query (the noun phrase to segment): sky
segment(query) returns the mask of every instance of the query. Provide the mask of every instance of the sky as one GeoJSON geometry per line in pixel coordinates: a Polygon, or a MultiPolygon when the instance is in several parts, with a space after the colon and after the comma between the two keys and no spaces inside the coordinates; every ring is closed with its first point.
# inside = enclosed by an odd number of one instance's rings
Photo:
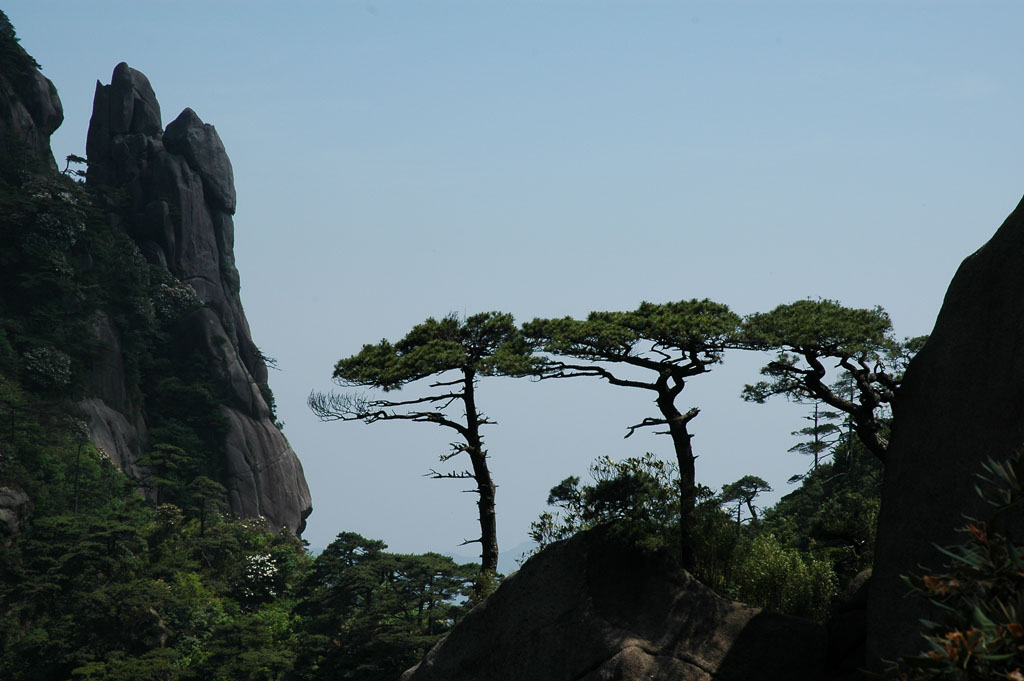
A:
{"type": "MultiPolygon", "coordinates": [[[[384,338],[396,340],[427,317],[501,310],[523,321],[707,296],[745,315],[804,298],[829,298],[856,307],[884,306],[899,337],[929,333],[957,264],[989,238],[1024,192],[1022,3],[872,0],[661,2],[652,0],[419,2],[210,0],[179,2],[7,0],[2,8],[61,96],[66,121],[53,138],[54,156],[83,155],[93,92],[122,60],[149,76],[168,124],[186,106],[217,128],[233,164],[237,192],[236,249],[243,301],[255,341],[281,368],[270,376],[285,433],[302,461],[315,505],[304,538],[323,548],[342,530],[384,540],[396,552],[435,551],[475,556],[461,541],[478,536],[474,496],[459,482],[423,478],[448,448],[448,433],[423,423],[319,423],[305,405],[310,390],[328,390],[334,362],[384,338]]],[[[585,379],[541,382],[499,378],[480,381],[477,403],[497,425],[484,432],[497,493],[498,540],[503,551],[522,545],[551,488],[568,475],[582,475],[596,456],[672,455],[669,439],[644,432],[623,440],[627,427],[655,413],[650,395],[585,379]]],[[[699,481],[715,488],[752,473],[774,485],[765,505],[792,489],[785,480],[807,469],[808,458],[789,453],[808,407],[780,402],[752,406],[738,397],[767,358],[733,353],[709,374],[692,379],[676,404],[703,410],[691,426],[699,481]]]]}

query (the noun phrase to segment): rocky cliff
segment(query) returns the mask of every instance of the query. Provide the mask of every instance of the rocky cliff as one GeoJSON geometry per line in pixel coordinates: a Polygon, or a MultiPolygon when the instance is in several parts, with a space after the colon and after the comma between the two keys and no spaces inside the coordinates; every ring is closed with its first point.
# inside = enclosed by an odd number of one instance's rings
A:
{"type": "MultiPolygon", "coordinates": [[[[174,279],[194,289],[201,304],[180,326],[184,343],[205,358],[206,367],[219,395],[226,396],[219,408],[227,424],[222,460],[215,467],[229,495],[230,510],[240,516],[264,516],[274,525],[301,532],[311,508],[310,494],[297,456],[274,423],[268,399],[266,363],[252,339],[239,296],[239,277],[233,257],[235,197],[232,167],[216,129],[188,108],[163,129],[159,103],[146,76],[122,63],[115,68],[109,85],[97,84],[87,143],[89,185],[122,189],[127,198],[112,218],[115,228],[129,233],[149,263],[166,269],[174,279]]],[[[109,357],[94,380],[95,396],[81,404],[89,419],[92,437],[124,468],[132,468],[143,454],[147,443],[146,426],[138,410],[131,408],[120,352],[120,332],[102,315],[97,316],[96,334],[108,349],[109,357]]]]}
{"type": "Polygon", "coordinates": [[[63,109],[55,87],[38,69],[35,60],[18,44],[14,30],[6,16],[0,11],[0,103],[0,153],[7,155],[11,153],[11,144],[24,145],[35,156],[55,170],[56,166],[50,147],[50,137],[63,121],[63,109]]]}
{"type": "Polygon", "coordinates": [[[89,194],[60,190],[49,137],[64,119],[56,89],[21,46],[7,17],[0,11],[0,158],[8,183],[25,185],[6,198],[4,257],[16,265],[5,272],[0,339],[6,378],[18,378],[35,352],[62,360],[69,374],[47,398],[76,399],[93,442],[124,470],[142,479],[148,471],[138,462],[158,443],[173,445],[193,457],[191,475],[213,477],[226,488],[229,511],[238,516],[264,516],[273,525],[301,533],[312,504],[299,460],[275,423],[266,363],[252,339],[239,297],[240,281],[233,254],[235,195],[232,167],[216,130],[188,108],[164,129],[158,101],[146,77],[122,63],[115,68],[110,85],[98,84],[87,142],[89,194]]]}
{"type": "Polygon", "coordinates": [[[1024,442],[1024,283],[1024,200],[1020,203],[987,244],[964,260],[950,284],[930,339],[909,365],[895,408],[894,430],[886,464],[868,613],[868,658],[880,670],[886,661],[922,650],[919,618],[934,618],[924,598],[906,598],[907,589],[899,575],[941,570],[948,560],[935,547],[961,543],[964,537],[954,530],[967,524],[965,516],[985,520],[992,511],[975,493],[976,476],[986,458],[1004,459],[1024,442]]]}

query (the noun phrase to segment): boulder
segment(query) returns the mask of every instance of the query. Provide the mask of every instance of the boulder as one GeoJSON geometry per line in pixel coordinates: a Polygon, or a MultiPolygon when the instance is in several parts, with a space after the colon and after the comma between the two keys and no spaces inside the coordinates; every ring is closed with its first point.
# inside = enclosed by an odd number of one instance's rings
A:
{"type": "Polygon", "coordinates": [[[30,500],[27,494],[20,489],[9,487],[0,487],[0,536],[8,536],[19,533],[24,527],[29,518],[30,500]]]}
{"type": "MultiPolygon", "coordinates": [[[[212,380],[226,400],[222,408],[231,427],[224,443],[225,459],[213,467],[224,472],[220,482],[228,489],[230,511],[239,516],[263,516],[273,525],[301,533],[312,504],[298,457],[274,423],[259,385],[267,382],[267,366],[252,338],[239,295],[239,279],[233,251],[235,196],[232,167],[217,131],[187,108],[163,132],[159,104],[148,78],[123,62],[114,69],[110,85],[97,84],[87,143],[88,182],[125,189],[129,213],[114,222],[133,238],[149,262],[162,267],[196,292],[203,306],[181,324],[185,340],[204,355],[212,380]]],[[[127,431],[128,437],[118,437],[120,427],[141,422],[136,413],[112,414],[118,406],[103,401],[118,393],[110,375],[105,375],[92,385],[93,398],[80,404],[89,419],[93,441],[102,446],[121,467],[130,471],[147,446],[144,425],[127,431]]],[[[116,334],[99,319],[96,336],[107,347],[116,348],[116,334]]],[[[112,356],[106,363],[118,367],[112,356]]]]}
{"type": "Polygon", "coordinates": [[[116,326],[104,310],[96,310],[92,330],[97,349],[90,373],[89,381],[96,396],[112,406],[123,410],[127,408],[129,401],[126,384],[127,380],[121,335],[116,326]]]}
{"type": "Polygon", "coordinates": [[[826,639],[824,628],[806,620],[773,614],[718,596],[662,554],[646,554],[610,539],[598,529],[547,547],[502,583],[495,593],[471,611],[418,664],[403,675],[401,681],[599,681],[615,679],[658,679],[664,681],[820,680],[824,674],[826,639]]]}
{"type": "Polygon", "coordinates": [[[865,666],[866,617],[867,597],[872,570],[866,569],[859,573],[852,579],[843,592],[833,602],[831,615],[826,624],[828,635],[827,666],[828,673],[825,677],[831,681],[859,681],[861,677],[860,671],[865,666]]]}
{"type": "Polygon", "coordinates": [[[300,513],[297,526],[281,521],[290,518],[279,511],[295,507],[296,490],[305,489],[306,483],[299,459],[282,433],[269,419],[254,419],[243,411],[229,407],[221,407],[231,426],[226,442],[225,477],[223,484],[229,491],[231,506],[239,514],[252,517],[265,516],[273,529],[286,528],[301,536],[309,510],[299,509],[300,513]]]}
{"type": "Polygon", "coordinates": [[[122,62],[114,68],[110,85],[111,95],[108,101],[111,106],[109,113],[109,132],[115,134],[138,133],[151,136],[159,136],[162,132],[162,122],[160,108],[153,89],[148,79],[145,75],[122,62]]]}
{"type": "Polygon", "coordinates": [[[947,561],[935,546],[963,543],[963,536],[955,530],[966,525],[965,516],[984,520],[993,510],[978,497],[974,488],[985,458],[1004,459],[1024,442],[1024,295],[1024,200],[985,245],[964,260],[950,284],[930,338],[909,366],[894,406],[894,427],[885,468],[874,565],[868,601],[868,660],[875,670],[883,669],[886,661],[923,650],[919,620],[931,616],[931,609],[924,598],[908,598],[901,575],[942,570],[947,561]]]}
{"type": "Polygon", "coordinates": [[[163,134],[160,108],[152,87],[145,75],[122,62],[115,67],[110,85],[104,85],[97,81],[90,124],[87,136],[86,149],[90,164],[88,172],[90,180],[96,183],[110,185],[123,184],[130,179],[137,179],[139,169],[136,164],[125,164],[130,159],[135,158],[140,161],[140,144],[144,144],[147,138],[157,139],[163,134]]]}
{"type": "Polygon", "coordinates": [[[167,128],[164,134],[164,144],[168,151],[182,155],[202,179],[208,198],[220,208],[231,214],[235,213],[236,201],[232,167],[222,142],[214,126],[204,123],[192,109],[186,108],[167,128]]]}
{"type": "Polygon", "coordinates": [[[126,473],[135,478],[142,478],[142,471],[134,462],[141,457],[145,451],[146,429],[143,420],[137,417],[135,421],[130,421],[126,413],[115,409],[98,397],[92,397],[79,402],[77,406],[87,425],[90,441],[117,466],[126,473]]]}

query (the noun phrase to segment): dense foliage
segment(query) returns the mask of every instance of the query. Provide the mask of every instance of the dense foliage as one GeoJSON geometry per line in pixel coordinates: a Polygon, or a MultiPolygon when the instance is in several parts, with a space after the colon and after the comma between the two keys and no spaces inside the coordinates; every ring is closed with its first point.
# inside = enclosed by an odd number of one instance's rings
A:
{"type": "Polygon", "coordinates": [[[384,544],[346,533],[314,559],[293,535],[271,532],[260,519],[236,520],[223,515],[217,502],[224,490],[183,483],[182,452],[166,446],[153,452],[167,461],[153,464],[161,482],[129,479],[85,439],[82,424],[66,416],[60,405],[0,378],[2,491],[24,490],[30,499],[21,528],[0,522],[0,677],[12,681],[66,679],[393,679],[420,657],[451,625],[461,612],[475,569],[439,555],[409,556],[386,553],[384,544]],[[139,484],[157,486],[166,499],[189,503],[152,505],[139,494],[139,484]]]}
{"type": "Polygon", "coordinates": [[[531,525],[530,535],[540,550],[554,541],[565,539],[579,531],[606,524],[622,538],[635,543],[637,547],[646,550],[660,548],[672,542],[667,535],[680,521],[677,500],[678,472],[675,466],[648,454],[616,461],[607,456],[598,458],[588,469],[593,483],[583,485],[577,476],[567,478],[551,489],[547,502],[555,511],[545,511],[531,525]]]}
{"type": "Polygon", "coordinates": [[[831,460],[801,477],[802,485],[765,511],[761,520],[761,527],[775,535],[784,544],[799,550],[817,552],[832,563],[841,584],[848,582],[854,575],[872,566],[875,532],[880,504],[882,465],[857,439],[849,439],[845,436],[831,447],[831,460]]]}
{"type": "MultiPolygon", "coordinates": [[[[419,659],[459,616],[474,570],[437,555],[407,556],[385,553],[383,544],[345,533],[314,560],[291,534],[273,534],[259,519],[239,521],[211,512],[204,522],[195,508],[189,511],[167,504],[154,508],[139,496],[133,484],[92,449],[75,475],[79,485],[79,509],[36,518],[24,532],[0,545],[0,676],[11,681],[66,679],[218,679],[393,679],[419,659]]],[[[73,472],[70,448],[56,447],[49,468],[73,472]]]]}
{"type": "MultiPolygon", "coordinates": [[[[757,476],[746,475],[717,492],[702,485],[698,488],[693,536],[694,575],[725,596],[784,613],[822,620],[828,616],[832,599],[860,570],[870,567],[880,491],[880,463],[858,442],[841,438],[832,444],[829,461],[797,479],[803,484],[757,516],[752,502],[767,485],[757,476]]],[[[677,497],[679,481],[675,466],[649,454],[617,461],[600,456],[590,468],[590,483],[571,476],[552,488],[547,502],[554,510],[543,512],[532,525],[531,536],[541,547],[582,530],[602,525],[609,529],[602,535],[627,544],[631,550],[656,551],[679,542],[677,497]]]]}
{"type": "Polygon", "coordinates": [[[341,533],[331,545],[315,559],[300,589],[301,599],[294,610],[302,622],[299,658],[299,678],[319,679],[394,680],[407,668],[417,663],[423,655],[454,623],[465,609],[478,570],[474,565],[455,565],[450,558],[434,553],[422,555],[400,555],[387,553],[383,542],[366,539],[354,533],[341,533]]]}

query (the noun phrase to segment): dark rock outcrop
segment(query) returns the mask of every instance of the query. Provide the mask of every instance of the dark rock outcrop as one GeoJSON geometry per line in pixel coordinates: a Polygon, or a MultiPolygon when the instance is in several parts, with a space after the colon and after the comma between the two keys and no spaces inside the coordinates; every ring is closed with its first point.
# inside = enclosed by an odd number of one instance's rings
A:
{"type": "Polygon", "coordinates": [[[830,681],[858,681],[862,678],[861,671],[865,665],[867,595],[870,583],[871,570],[867,569],[857,574],[839,597],[834,599],[831,616],[825,625],[828,632],[827,677],[830,681]]]}
{"type": "Polygon", "coordinates": [[[39,159],[52,169],[57,169],[50,146],[50,137],[63,121],[63,109],[54,84],[38,70],[35,60],[18,44],[12,26],[4,13],[0,12],[0,114],[0,155],[6,156],[15,151],[11,145],[21,145],[33,156],[39,159]]]}
{"type": "MultiPolygon", "coordinates": [[[[233,514],[266,517],[271,524],[301,532],[312,505],[299,460],[274,422],[260,386],[267,382],[267,366],[252,339],[239,297],[239,279],[233,255],[235,195],[232,167],[215,127],[204,123],[191,109],[186,109],[163,131],[159,104],[146,76],[122,63],[115,68],[110,85],[97,84],[87,143],[89,183],[126,189],[129,206],[117,227],[129,233],[149,262],[165,267],[169,273],[195,291],[203,306],[188,317],[182,327],[189,347],[198,348],[207,359],[209,374],[227,400],[220,409],[230,425],[220,466],[233,514]]],[[[80,404],[90,424],[92,439],[125,469],[132,469],[147,441],[144,421],[127,406],[116,331],[101,314],[96,321],[97,337],[108,350],[104,369],[98,372],[92,386],[95,397],[80,404]]]]}
{"type": "Polygon", "coordinates": [[[196,170],[202,179],[207,199],[217,207],[230,214],[235,213],[236,199],[232,168],[223,145],[214,127],[208,124],[204,124],[192,109],[186,108],[167,128],[164,134],[164,144],[168,151],[181,155],[186,159],[190,167],[196,170]]]}
{"type": "Polygon", "coordinates": [[[599,531],[591,531],[547,548],[501,584],[498,590],[464,617],[421,663],[404,674],[401,681],[593,681],[617,679],[658,679],[662,681],[746,681],[750,679],[799,681],[823,678],[826,643],[824,628],[804,620],[778,615],[721,598],[663,556],[649,556],[608,541],[599,531]]]}
{"type": "Polygon", "coordinates": [[[868,660],[879,670],[883,659],[892,660],[924,649],[918,620],[929,615],[929,606],[924,598],[906,598],[907,589],[899,575],[922,572],[922,567],[940,571],[947,561],[934,546],[961,543],[964,537],[954,530],[966,525],[965,515],[983,520],[992,512],[973,489],[985,458],[1004,459],[1024,442],[1024,206],[1023,201],[1010,215],[989,242],[963,261],[950,285],[929,340],[909,366],[895,406],[894,430],[885,468],[874,568],[868,606],[868,660]]]}

